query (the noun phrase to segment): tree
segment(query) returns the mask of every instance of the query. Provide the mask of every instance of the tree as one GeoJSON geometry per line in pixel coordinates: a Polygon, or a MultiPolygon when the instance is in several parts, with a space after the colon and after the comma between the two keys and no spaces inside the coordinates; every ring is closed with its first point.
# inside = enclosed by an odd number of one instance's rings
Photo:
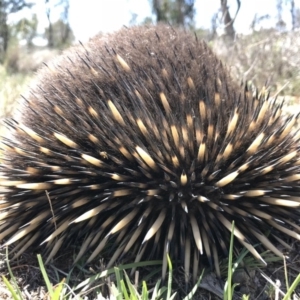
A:
{"type": "Polygon", "coordinates": [[[231,41],[235,38],[235,34],[234,23],[241,6],[241,2],[240,0],[236,0],[237,5],[237,9],[235,14],[233,18],[232,18],[229,10],[228,1],[226,0],[220,0],[220,6],[219,11],[215,13],[211,19],[211,25],[212,37],[216,36],[217,30],[221,25],[224,30],[225,36],[226,37],[231,41]]]}
{"type": "Polygon", "coordinates": [[[296,7],[295,2],[294,0],[288,0],[286,1],[290,3],[290,9],[292,24],[292,30],[294,31],[298,28],[300,27],[300,9],[296,7]]]}
{"type": "Polygon", "coordinates": [[[70,43],[73,39],[74,41],[74,36],[69,23],[69,6],[70,8],[69,0],[62,0],[61,2],[63,6],[63,11],[61,15],[61,19],[62,23],[63,24],[65,25],[61,27],[61,43],[64,45],[70,43]]]}
{"type": "Polygon", "coordinates": [[[49,48],[53,48],[53,43],[54,45],[53,38],[53,31],[51,17],[51,9],[50,2],[49,0],[45,0],[46,8],[46,15],[49,23],[48,28],[46,32],[46,36],[48,41],[48,46],[49,48]]]}
{"type": "Polygon", "coordinates": [[[0,62],[1,64],[4,60],[8,48],[10,37],[10,31],[8,21],[8,16],[11,14],[18,12],[23,9],[32,7],[33,4],[28,2],[25,0],[0,0],[0,62]]]}
{"type": "Polygon", "coordinates": [[[290,0],[291,7],[290,9],[292,21],[292,28],[293,32],[295,30],[297,26],[296,25],[296,13],[295,4],[294,0],[290,0]]]}
{"type": "Polygon", "coordinates": [[[26,40],[26,43],[28,47],[32,47],[33,45],[33,40],[37,35],[38,19],[36,14],[33,14],[30,19],[28,18],[24,18],[19,21],[13,26],[11,28],[11,35],[19,40],[26,40]]]}
{"type": "Polygon", "coordinates": [[[257,30],[256,27],[258,27],[258,26],[262,21],[270,19],[270,15],[269,14],[261,15],[261,16],[257,14],[255,14],[252,21],[250,25],[250,27],[253,32],[257,30]]]}
{"type": "Polygon", "coordinates": [[[234,39],[235,35],[234,22],[239,11],[241,4],[240,0],[237,0],[237,10],[235,15],[234,18],[232,18],[229,11],[229,7],[227,4],[227,0],[221,0],[221,8],[223,24],[225,29],[225,35],[231,39],[232,40],[234,39]]]}
{"type": "Polygon", "coordinates": [[[283,7],[282,7],[283,5],[282,0],[277,0],[277,21],[276,26],[278,29],[279,30],[284,30],[286,28],[286,24],[283,19],[282,16],[283,7]]]}
{"type": "Polygon", "coordinates": [[[45,31],[45,35],[48,41],[48,47],[52,48],[55,47],[60,47],[63,45],[67,45],[75,38],[69,24],[69,0],[45,0],[46,6],[46,13],[49,25],[45,31]],[[52,24],[51,15],[52,9],[56,7],[62,7],[62,11],[59,20],[52,24]],[[54,24],[56,25],[54,29],[54,24]]]}
{"type": "MultiPolygon", "coordinates": [[[[70,27],[69,24],[65,24],[63,20],[60,19],[55,22],[51,24],[51,47],[54,48],[64,48],[65,46],[69,46],[74,39],[75,38],[73,32],[70,27]]],[[[45,29],[45,36],[48,38],[50,36],[49,31],[49,27],[45,29]]],[[[49,44],[49,39],[48,42],[49,44]]]]}
{"type": "Polygon", "coordinates": [[[167,22],[174,25],[189,26],[193,26],[195,10],[194,9],[194,4],[195,0],[153,0],[152,5],[153,11],[156,16],[157,22],[167,22]]]}

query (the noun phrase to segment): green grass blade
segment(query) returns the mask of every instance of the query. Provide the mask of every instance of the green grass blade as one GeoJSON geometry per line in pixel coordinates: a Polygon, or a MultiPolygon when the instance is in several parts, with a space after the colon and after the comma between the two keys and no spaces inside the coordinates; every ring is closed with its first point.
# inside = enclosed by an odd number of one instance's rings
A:
{"type": "Polygon", "coordinates": [[[124,299],[126,300],[130,300],[130,298],[127,291],[127,288],[123,279],[121,281],[121,287],[124,299]]]}
{"type": "Polygon", "coordinates": [[[11,278],[11,282],[12,281],[14,285],[14,289],[16,290],[19,297],[19,299],[23,299],[21,291],[18,286],[18,284],[16,280],[10,267],[8,255],[8,247],[6,247],[6,257],[7,267],[11,278]]]}
{"type": "Polygon", "coordinates": [[[64,286],[65,280],[65,278],[55,287],[53,295],[51,298],[51,300],[59,300],[63,293],[62,294],[62,290],[64,286]]]}
{"type": "Polygon", "coordinates": [[[14,300],[18,300],[23,299],[19,297],[15,291],[13,287],[10,283],[5,276],[2,276],[2,279],[4,283],[9,290],[14,300]]]}
{"type": "Polygon", "coordinates": [[[122,300],[122,293],[123,295],[122,291],[121,276],[120,271],[118,267],[114,267],[115,274],[116,276],[116,280],[117,286],[116,286],[119,293],[118,294],[116,298],[118,299],[116,300],[122,300]]]}
{"type": "Polygon", "coordinates": [[[172,289],[172,278],[173,274],[172,263],[170,258],[168,254],[167,257],[168,263],[169,273],[168,277],[167,292],[167,298],[165,299],[169,299],[171,295],[172,289]]]}
{"type": "Polygon", "coordinates": [[[40,269],[44,280],[51,298],[53,297],[54,292],[53,287],[50,281],[44,266],[41,255],[39,253],[37,256],[40,269]]]}
{"type": "MultiPolygon", "coordinates": [[[[97,280],[108,276],[114,273],[114,268],[111,268],[93,276],[85,280],[79,284],[74,288],[74,291],[81,289],[85,290],[86,289],[97,280]]],[[[119,270],[123,270],[135,268],[139,267],[152,266],[158,265],[162,265],[162,261],[160,260],[156,261],[148,261],[131,264],[120,265],[118,266],[119,270]]]]}
{"type": "Polygon", "coordinates": [[[286,286],[287,291],[290,289],[289,284],[287,270],[287,268],[285,256],[283,256],[284,267],[284,271],[286,286]]]}
{"type": "Polygon", "coordinates": [[[193,299],[193,297],[195,294],[199,286],[204,274],[204,270],[203,270],[197,282],[189,293],[183,300],[189,300],[193,299]]]}
{"type": "Polygon", "coordinates": [[[156,283],[154,288],[152,294],[151,300],[154,300],[158,298],[159,294],[160,290],[159,292],[159,288],[161,281],[162,280],[158,280],[156,283]]]}
{"type": "Polygon", "coordinates": [[[130,293],[130,300],[139,300],[141,298],[138,293],[138,292],[131,282],[126,272],[124,270],[124,274],[127,286],[128,286],[130,293]]]}
{"type": "Polygon", "coordinates": [[[142,286],[142,292],[141,299],[144,300],[148,300],[149,298],[148,289],[145,281],[143,281],[142,286]]]}
{"type": "Polygon", "coordinates": [[[300,274],[299,274],[294,281],[284,297],[283,300],[287,300],[292,299],[292,294],[296,288],[299,284],[300,280],[300,274]]]}
{"type": "Polygon", "coordinates": [[[224,294],[223,299],[226,300],[231,300],[233,295],[232,278],[233,271],[232,266],[233,251],[234,235],[234,227],[235,225],[233,220],[232,225],[230,242],[230,246],[228,262],[228,273],[227,280],[225,284],[224,290],[224,294]]]}

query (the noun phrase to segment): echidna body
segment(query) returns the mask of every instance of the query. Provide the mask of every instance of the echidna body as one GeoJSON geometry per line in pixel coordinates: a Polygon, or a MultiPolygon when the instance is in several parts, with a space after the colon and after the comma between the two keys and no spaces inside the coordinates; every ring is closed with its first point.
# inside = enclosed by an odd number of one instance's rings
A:
{"type": "Polygon", "coordinates": [[[13,251],[17,257],[28,248],[41,246],[47,249],[48,261],[61,248],[76,240],[83,240],[76,262],[86,253],[90,253],[87,263],[95,259],[108,242],[113,251],[109,266],[119,259],[135,261],[163,258],[165,273],[167,253],[174,260],[180,261],[188,274],[192,270],[195,276],[203,256],[219,271],[218,256],[227,255],[232,221],[235,220],[235,238],[256,257],[263,260],[253,246],[259,242],[279,256],[283,255],[274,245],[273,240],[282,241],[277,236],[279,232],[300,240],[299,229],[296,223],[299,218],[300,190],[299,131],[292,131],[297,116],[283,117],[279,106],[264,93],[253,93],[233,83],[226,69],[208,47],[189,33],[162,25],[157,26],[125,28],[114,34],[94,38],[84,46],[76,46],[39,72],[37,82],[24,100],[18,118],[6,121],[11,133],[2,139],[3,154],[1,166],[0,240],[6,240],[5,245],[15,244],[13,251]]]}

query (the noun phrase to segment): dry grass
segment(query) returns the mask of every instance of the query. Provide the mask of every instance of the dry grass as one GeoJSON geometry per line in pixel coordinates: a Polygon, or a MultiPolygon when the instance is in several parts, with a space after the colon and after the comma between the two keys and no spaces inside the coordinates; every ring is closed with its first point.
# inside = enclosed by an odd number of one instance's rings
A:
{"type": "Polygon", "coordinates": [[[245,36],[237,36],[233,43],[225,43],[221,38],[210,42],[213,49],[231,70],[233,77],[239,80],[247,80],[252,82],[255,86],[261,87],[266,84],[271,87],[271,91],[275,94],[285,85],[287,86],[281,91],[281,95],[287,95],[299,98],[300,94],[300,31],[282,33],[272,30],[266,30],[264,31],[256,32],[251,35],[245,36]]]}
{"type": "Polygon", "coordinates": [[[0,128],[0,135],[4,134],[6,129],[3,125],[3,120],[13,115],[13,112],[17,109],[17,105],[19,97],[23,93],[28,89],[28,85],[30,82],[33,76],[32,74],[25,75],[20,73],[16,74],[8,74],[5,68],[0,64],[0,121],[1,119],[0,128]]]}

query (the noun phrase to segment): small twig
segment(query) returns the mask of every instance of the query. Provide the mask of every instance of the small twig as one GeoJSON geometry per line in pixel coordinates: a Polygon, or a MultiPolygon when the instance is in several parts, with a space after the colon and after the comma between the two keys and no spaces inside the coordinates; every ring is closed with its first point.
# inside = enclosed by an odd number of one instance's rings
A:
{"type": "Polygon", "coordinates": [[[50,207],[53,219],[55,230],[57,230],[57,225],[55,219],[55,215],[53,209],[51,200],[49,194],[47,190],[45,190],[46,195],[49,202],[50,207]]]}

